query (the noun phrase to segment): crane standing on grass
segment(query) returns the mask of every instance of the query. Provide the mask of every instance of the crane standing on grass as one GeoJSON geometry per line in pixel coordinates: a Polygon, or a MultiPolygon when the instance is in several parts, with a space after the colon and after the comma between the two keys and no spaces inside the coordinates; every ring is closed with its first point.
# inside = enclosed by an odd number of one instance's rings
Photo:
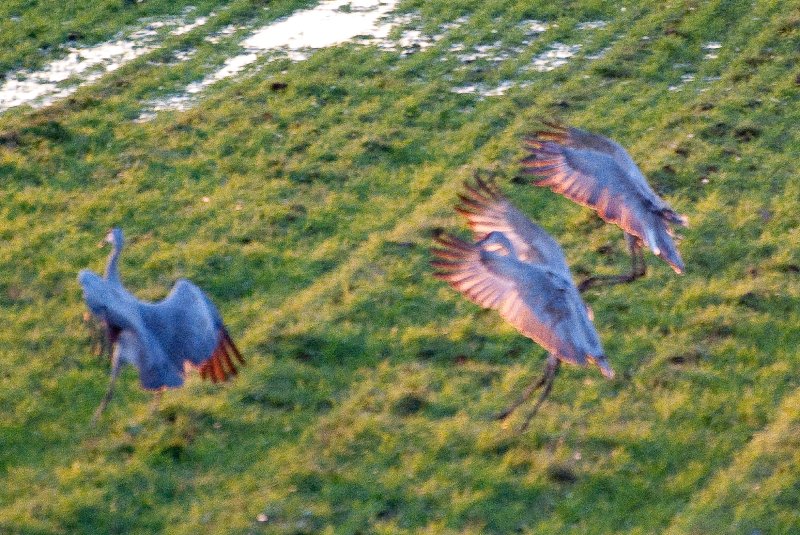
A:
{"type": "Polygon", "coordinates": [[[133,364],[138,369],[142,388],[159,392],[168,387],[178,387],[183,384],[186,364],[198,366],[202,378],[210,378],[213,382],[224,381],[238,372],[232,356],[243,365],[243,359],[230,337],[215,306],[197,286],[185,279],[178,280],[167,297],[158,303],[141,302],[125,289],[120,281],[118,263],[124,240],[122,230],[114,227],[104,239],[113,246],[107,263],[104,278],[89,270],[81,270],[77,278],[83,288],[85,301],[91,313],[103,322],[109,342],[112,363],[111,378],[108,390],[95,413],[92,422],[96,422],[112,397],[115,383],[123,363],[133,364]]]}
{"type": "Polygon", "coordinates": [[[505,419],[539,388],[543,387],[542,393],[521,428],[525,430],[550,391],[561,361],[581,366],[591,363],[599,367],[605,377],[613,379],[614,373],[604,353],[588,309],[574,284],[562,250],[555,240],[512,205],[493,184],[477,179],[477,185],[466,184],[467,195],[460,195],[462,204],[455,209],[467,218],[477,241],[473,244],[443,233],[435,239],[440,247],[431,251],[437,258],[430,263],[439,270],[435,274],[478,305],[496,310],[519,331],[539,344],[549,352],[543,376],[527,387],[519,399],[498,415],[498,419],[505,419]]]}
{"type": "Polygon", "coordinates": [[[687,225],[688,219],[675,211],[653,191],[642,173],[624,148],[609,138],[574,128],[552,123],[545,123],[551,130],[537,132],[525,139],[526,148],[531,154],[523,160],[523,172],[540,177],[534,182],[596,211],[601,218],[622,228],[632,257],[632,268],[629,274],[590,277],[579,285],[580,291],[602,284],[614,284],[632,281],[644,275],[647,270],[641,248],[643,243],[671,266],[676,273],[681,274],[685,267],[674,242],[670,224],[687,225]]]}

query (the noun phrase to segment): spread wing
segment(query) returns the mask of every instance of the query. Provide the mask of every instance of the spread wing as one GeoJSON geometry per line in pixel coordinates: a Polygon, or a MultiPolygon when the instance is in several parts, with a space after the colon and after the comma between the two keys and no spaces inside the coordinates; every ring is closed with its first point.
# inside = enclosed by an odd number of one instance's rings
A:
{"type": "Polygon", "coordinates": [[[478,305],[494,309],[520,332],[533,340],[559,359],[577,365],[585,365],[588,357],[599,365],[605,374],[613,374],[606,360],[597,334],[587,314],[586,308],[571,280],[552,270],[533,264],[522,262],[508,255],[497,254],[451,236],[443,235],[436,239],[440,247],[432,250],[437,259],[430,263],[439,270],[435,274],[478,305]]]}
{"type": "Polygon", "coordinates": [[[207,296],[195,284],[183,279],[178,281],[168,296],[157,304],[142,304],[143,318],[148,328],[159,341],[171,362],[183,371],[185,363],[198,367],[202,378],[209,378],[214,382],[225,381],[238,373],[237,366],[233,359],[244,365],[244,360],[230,337],[216,308],[207,296]]]}
{"type": "Polygon", "coordinates": [[[626,232],[642,240],[656,255],[661,257],[680,274],[685,268],[675,245],[667,222],[686,225],[686,218],[678,214],[652,190],[643,175],[624,149],[609,139],[577,129],[550,125],[553,130],[538,132],[525,140],[526,147],[531,154],[523,160],[523,172],[540,177],[534,184],[548,187],[553,191],[594,210],[605,220],[617,224],[626,232]]]}
{"type": "Polygon", "coordinates": [[[465,183],[466,194],[460,194],[461,205],[457,206],[456,210],[467,218],[476,240],[481,240],[494,231],[500,232],[510,240],[520,260],[544,265],[568,278],[571,276],[563,251],[556,241],[540,227],[529,219],[503,196],[495,184],[476,178],[476,185],[465,183]]]}
{"type": "Polygon", "coordinates": [[[117,358],[138,367],[141,385],[147,389],[158,389],[164,387],[177,387],[183,384],[183,370],[168,358],[158,337],[158,333],[147,325],[141,311],[143,305],[117,282],[103,278],[88,270],[81,270],[78,278],[84,292],[84,299],[92,313],[106,324],[107,333],[117,358]]]}

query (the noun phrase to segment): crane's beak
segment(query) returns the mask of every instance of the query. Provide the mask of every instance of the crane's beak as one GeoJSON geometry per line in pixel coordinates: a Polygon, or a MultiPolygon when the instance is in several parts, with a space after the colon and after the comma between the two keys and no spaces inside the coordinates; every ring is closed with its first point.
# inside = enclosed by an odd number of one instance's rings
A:
{"type": "Polygon", "coordinates": [[[587,356],[587,360],[588,360],[598,366],[600,370],[604,377],[608,379],[612,379],[615,377],[615,373],[605,356],[601,356],[597,357],[587,356]]]}
{"type": "Polygon", "coordinates": [[[112,244],[112,239],[111,231],[110,231],[97,243],[97,247],[100,248],[104,247],[108,244],[112,244]]]}
{"type": "Polygon", "coordinates": [[[612,379],[616,376],[614,371],[607,362],[603,362],[603,363],[599,365],[602,374],[608,379],[612,379]]]}

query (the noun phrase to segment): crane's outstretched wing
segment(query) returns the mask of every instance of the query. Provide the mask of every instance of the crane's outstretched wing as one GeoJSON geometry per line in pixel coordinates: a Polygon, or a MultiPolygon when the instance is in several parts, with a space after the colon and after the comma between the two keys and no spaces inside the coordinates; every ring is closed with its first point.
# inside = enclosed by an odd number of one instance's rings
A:
{"type": "Polygon", "coordinates": [[[552,125],[553,131],[539,132],[525,139],[526,148],[532,153],[523,160],[524,172],[540,177],[534,184],[548,187],[553,191],[594,210],[605,220],[617,224],[626,232],[640,239],[658,256],[665,260],[677,273],[682,273],[685,267],[676,247],[667,222],[686,225],[686,218],[678,214],[665,202],[653,192],[646,180],[623,148],[607,138],[579,130],[552,125]]]}
{"type": "Polygon", "coordinates": [[[439,270],[434,275],[445,281],[475,303],[496,310],[521,333],[532,339],[560,360],[582,366],[589,360],[599,366],[604,375],[610,377],[614,375],[604,355],[599,338],[587,314],[585,306],[571,280],[552,270],[533,264],[524,263],[508,255],[500,255],[451,236],[442,235],[435,239],[441,247],[431,250],[437,258],[430,263],[439,270]]]}
{"type": "Polygon", "coordinates": [[[467,218],[476,240],[481,240],[492,232],[500,232],[511,241],[519,260],[545,265],[571,279],[571,275],[563,251],[556,241],[540,227],[534,223],[506,199],[494,183],[484,181],[476,177],[476,185],[465,183],[466,194],[460,194],[461,205],[457,206],[456,210],[467,218]]]}
{"type": "Polygon", "coordinates": [[[170,360],[164,351],[156,332],[146,324],[140,310],[142,304],[117,283],[101,277],[88,270],[82,270],[77,278],[83,288],[85,301],[91,312],[106,323],[108,334],[115,353],[114,358],[138,367],[142,387],[151,390],[165,387],[177,387],[183,383],[183,369],[170,360]]]}
{"type": "Polygon", "coordinates": [[[202,378],[209,378],[214,382],[225,381],[238,373],[234,357],[241,365],[245,362],[229,335],[216,308],[207,296],[195,285],[187,280],[182,279],[177,282],[168,296],[159,303],[141,305],[144,322],[158,340],[171,361],[182,370],[185,363],[198,367],[202,378]]]}

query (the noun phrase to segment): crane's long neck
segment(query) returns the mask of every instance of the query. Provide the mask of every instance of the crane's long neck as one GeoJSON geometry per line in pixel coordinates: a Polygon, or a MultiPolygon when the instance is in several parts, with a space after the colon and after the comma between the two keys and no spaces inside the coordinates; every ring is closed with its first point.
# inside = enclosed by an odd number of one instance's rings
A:
{"type": "Polygon", "coordinates": [[[118,262],[121,251],[121,247],[115,243],[111,253],[109,256],[106,266],[104,275],[107,280],[117,283],[120,283],[120,278],[119,273],[118,262]]]}
{"type": "Polygon", "coordinates": [[[505,252],[503,253],[516,260],[518,259],[515,249],[513,245],[506,235],[499,231],[493,231],[486,236],[483,240],[479,241],[476,245],[482,249],[488,251],[500,249],[505,252]]]}

